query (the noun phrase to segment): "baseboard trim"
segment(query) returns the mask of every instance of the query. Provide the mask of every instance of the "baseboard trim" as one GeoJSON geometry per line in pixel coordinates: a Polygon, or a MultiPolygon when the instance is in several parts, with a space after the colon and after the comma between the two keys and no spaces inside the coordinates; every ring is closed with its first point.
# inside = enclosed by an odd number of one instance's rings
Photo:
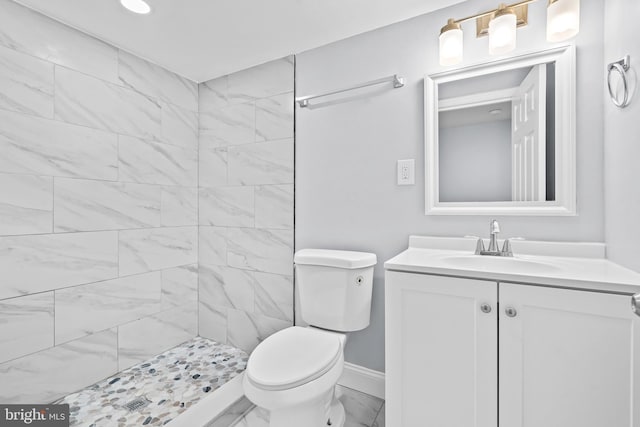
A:
{"type": "Polygon", "coordinates": [[[385,394],[385,374],[365,367],[346,362],[345,363],[343,373],[337,384],[383,399],[385,394]]]}

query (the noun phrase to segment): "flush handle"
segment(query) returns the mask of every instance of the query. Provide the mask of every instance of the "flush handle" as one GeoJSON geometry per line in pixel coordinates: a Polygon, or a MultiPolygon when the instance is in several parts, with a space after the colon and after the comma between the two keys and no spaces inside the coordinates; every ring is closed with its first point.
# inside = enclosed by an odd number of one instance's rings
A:
{"type": "Polygon", "coordinates": [[[491,312],[492,310],[492,308],[490,304],[485,303],[481,305],[480,308],[483,313],[487,313],[487,314],[491,312]]]}
{"type": "Polygon", "coordinates": [[[640,293],[632,296],[631,301],[632,310],[636,315],[640,316],[640,293]]]}
{"type": "Polygon", "coordinates": [[[506,316],[511,317],[513,317],[512,318],[517,316],[517,311],[515,308],[511,307],[507,307],[505,310],[505,312],[506,316]]]}

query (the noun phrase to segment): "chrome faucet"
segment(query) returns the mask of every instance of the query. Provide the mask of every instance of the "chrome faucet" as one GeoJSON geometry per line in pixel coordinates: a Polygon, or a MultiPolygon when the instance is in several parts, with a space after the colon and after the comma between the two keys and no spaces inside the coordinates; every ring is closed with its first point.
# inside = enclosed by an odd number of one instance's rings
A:
{"type": "Polygon", "coordinates": [[[498,246],[497,235],[501,232],[499,224],[497,220],[492,220],[490,223],[490,241],[489,246],[487,252],[494,253],[498,253],[499,251],[498,246]]]}
{"type": "Polygon", "coordinates": [[[483,239],[479,238],[477,242],[475,254],[480,255],[497,256],[512,257],[513,255],[509,239],[506,239],[501,250],[499,248],[497,236],[500,232],[500,226],[497,220],[492,220],[490,223],[490,240],[488,249],[485,249],[483,239]]]}

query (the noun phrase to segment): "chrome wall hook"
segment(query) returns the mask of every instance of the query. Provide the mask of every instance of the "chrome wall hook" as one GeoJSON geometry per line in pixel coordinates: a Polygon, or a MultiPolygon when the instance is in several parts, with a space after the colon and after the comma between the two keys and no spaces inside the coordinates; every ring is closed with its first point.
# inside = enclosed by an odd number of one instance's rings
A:
{"type": "Polygon", "coordinates": [[[640,316],[640,294],[636,294],[632,296],[631,301],[632,310],[636,315],[640,316]]]}

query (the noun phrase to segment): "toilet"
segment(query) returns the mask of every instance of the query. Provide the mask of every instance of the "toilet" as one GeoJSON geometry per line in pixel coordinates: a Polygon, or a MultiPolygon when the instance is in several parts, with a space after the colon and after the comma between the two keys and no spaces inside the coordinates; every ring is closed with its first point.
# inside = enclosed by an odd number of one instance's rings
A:
{"type": "Polygon", "coordinates": [[[245,396],[256,405],[270,411],[270,427],[343,427],[345,420],[345,409],[335,395],[335,387],[343,371],[346,332],[362,330],[369,325],[372,293],[373,270],[377,261],[375,253],[317,249],[302,249],[295,254],[294,260],[300,303],[300,314],[307,327],[293,326],[273,334],[257,346],[249,358],[243,381],[245,396]]]}

